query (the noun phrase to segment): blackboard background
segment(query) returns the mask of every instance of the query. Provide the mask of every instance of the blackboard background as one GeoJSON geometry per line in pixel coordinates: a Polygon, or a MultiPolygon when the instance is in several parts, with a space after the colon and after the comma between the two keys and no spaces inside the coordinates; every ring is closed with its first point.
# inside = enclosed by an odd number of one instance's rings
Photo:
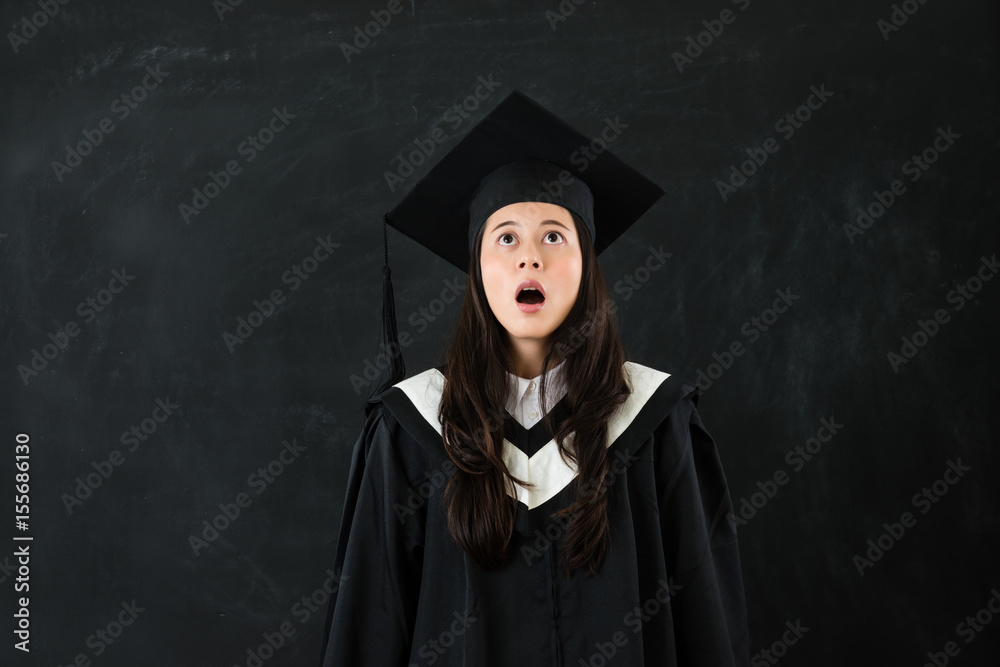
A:
{"type": "MultiPolygon", "coordinates": [[[[201,2],[69,2],[17,50],[5,39],[2,53],[2,221],[0,225],[0,298],[3,558],[12,559],[14,435],[31,436],[31,656],[12,650],[13,574],[2,572],[2,664],[65,665],[82,653],[98,665],[247,665],[248,652],[286,621],[296,632],[265,665],[317,665],[326,605],[304,620],[295,603],[320,589],[332,562],[350,454],[363,420],[353,382],[376,352],[383,214],[406,189],[390,190],[383,175],[437,127],[449,138],[405,183],[410,184],[507,93],[518,88],[593,137],[616,115],[629,126],[611,148],[669,192],[601,261],[610,286],[630,275],[646,278],[637,291],[617,293],[624,339],[632,360],[693,378],[736,340],[747,349],[704,393],[699,409],[718,445],[737,504],[782,469],[791,478],[740,530],[753,653],[769,648],[797,620],[810,629],[780,660],[787,665],[921,665],[952,640],[962,649],[950,665],[994,665],[1000,655],[1000,618],[966,643],[955,626],[984,607],[1000,583],[996,436],[999,280],[988,281],[960,311],[945,296],[999,250],[998,234],[998,9],[990,1],[927,2],[885,40],[877,24],[894,11],[888,2],[693,3],[588,2],[551,24],[559,3],[410,3],[349,63],[340,49],[383,3],[245,2],[222,14],[201,2]],[[724,202],[715,184],[770,136],[781,149],[724,202]],[[843,227],[896,178],[908,189],[853,243],[843,227]],[[188,224],[178,209],[231,159],[243,170],[188,224]],[[231,353],[222,337],[276,288],[285,302],[231,353]],[[727,7],[737,18],[681,72],[671,57],[727,7]],[[941,308],[950,320],[896,373],[886,357],[941,308]],[[196,555],[188,540],[242,492],[253,500],[220,536],[196,555]],[[861,576],[853,561],[907,510],[917,523],[861,576]],[[27,385],[16,370],[71,320],[80,331],[27,385]],[[61,181],[52,166],[107,116],[116,127],[61,181]],[[901,168],[948,126],[961,137],[914,183],[901,168]],[[958,459],[971,469],[922,515],[910,500],[958,459]],[[64,497],[117,448],[125,462],[69,513],[64,497]],[[787,140],[773,125],[823,84],[833,95],[787,140]],[[305,450],[260,495],[247,481],[292,439],[305,450]],[[801,298],[753,343],[740,328],[771,305],[779,288],[801,298]],[[144,610],[100,656],[87,641],[133,599],[144,610]],[[784,457],[816,433],[823,417],[844,426],[799,472],[784,457]],[[284,108],[295,117],[251,163],[237,147],[284,108]],[[181,406],[132,452],[119,439],[167,398],[181,406]],[[281,275],[314,251],[319,236],[339,245],[294,292],[281,275]],[[90,322],[76,310],[123,269],[135,278],[90,322]],[[169,73],[124,120],[111,102],[141,84],[148,66],[169,73]],[[498,89],[457,127],[445,115],[491,75],[498,89]],[[639,274],[653,246],[673,254],[661,269],[639,274]]],[[[436,364],[458,309],[454,303],[420,331],[407,319],[463,275],[390,229],[399,324],[415,339],[404,353],[410,374],[436,364]]],[[[4,28],[19,31],[37,3],[3,3],[4,28]]]]}

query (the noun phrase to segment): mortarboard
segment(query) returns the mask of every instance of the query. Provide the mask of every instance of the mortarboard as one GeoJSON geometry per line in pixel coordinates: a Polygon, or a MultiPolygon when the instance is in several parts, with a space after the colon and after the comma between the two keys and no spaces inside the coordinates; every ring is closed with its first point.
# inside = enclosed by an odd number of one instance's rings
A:
{"type": "MultiPolygon", "coordinates": [[[[473,241],[483,223],[495,210],[515,202],[537,201],[561,205],[579,216],[588,228],[598,256],[633,224],[665,193],[660,187],[610,153],[606,147],[622,133],[619,121],[606,118],[602,133],[592,138],[582,134],[520,91],[513,91],[473,128],[384,217],[385,222],[464,272],[469,270],[473,241]]],[[[390,357],[389,378],[373,393],[377,395],[406,376],[398,340],[386,232],[383,224],[385,256],[383,271],[383,321],[380,337],[385,353],[390,357]]]]}

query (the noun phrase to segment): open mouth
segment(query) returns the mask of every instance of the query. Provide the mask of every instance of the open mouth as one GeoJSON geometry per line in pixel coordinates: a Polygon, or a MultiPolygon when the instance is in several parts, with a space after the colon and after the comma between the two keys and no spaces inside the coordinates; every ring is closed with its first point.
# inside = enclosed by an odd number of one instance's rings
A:
{"type": "Polygon", "coordinates": [[[537,288],[527,287],[520,291],[517,297],[517,302],[525,304],[537,304],[542,303],[545,299],[544,295],[537,288]]]}
{"type": "Polygon", "coordinates": [[[541,285],[537,281],[529,280],[523,282],[517,287],[516,300],[519,304],[532,305],[537,305],[545,302],[545,294],[541,285]]]}

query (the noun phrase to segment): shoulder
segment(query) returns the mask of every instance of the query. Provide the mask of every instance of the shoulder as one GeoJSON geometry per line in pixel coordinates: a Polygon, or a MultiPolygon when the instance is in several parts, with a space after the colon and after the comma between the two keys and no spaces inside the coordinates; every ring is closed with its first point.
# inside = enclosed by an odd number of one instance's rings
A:
{"type": "Polygon", "coordinates": [[[395,384],[368,400],[365,406],[365,426],[361,437],[366,451],[377,450],[380,456],[396,465],[408,479],[418,481],[424,472],[435,469],[447,456],[441,441],[441,431],[431,427],[437,423],[437,410],[440,403],[440,389],[443,378],[434,368],[395,384]]]}
{"type": "Polygon", "coordinates": [[[368,400],[365,405],[365,413],[394,414],[398,412],[400,398],[405,398],[410,405],[416,408],[422,413],[432,408],[436,411],[441,399],[444,383],[444,376],[438,368],[430,368],[418,374],[397,382],[368,400]]]}
{"type": "Polygon", "coordinates": [[[438,418],[444,383],[444,376],[438,368],[430,368],[391,386],[367,401],[365,411],[368,420],[383,421],[388,428],[388,434],[391,439],[400,443],[407,442],[402,448],[409,451],[408,455],[429,457],[432,462],[447,456],[442,443],[442,428],[438,418]]]}
{"type": "MultiPolygon", "coordinates": [[[[630,400],[644,403],[658,391],[674,388],[685,397],[692,396],[696,399],[697,386],[679,377],[658,369],[631,361],[625,361],[623,368],[631,393],[630,400]]],[[[432,410],[436,413],[443,391],[445,377],[440,367],[427,369],[394,385],[389,389],[400,391],[421,412],[432,410]]]]}
{"type": "Polygon", "coordinates": [[[625,361],[623,368],[626,379],[633,394],[652,393],[672,374],[660,370],[631,361],[625,361]]]}
{"type": "MultiPolygon", "coordinates": [[[[648,366],[627,360],[622,367],[631,392],[611,425],[612,431],[623,430],[644,415],[645,421],[658,415],[660,420],[668,413],[692,411],[697,401],[697,387],[679,376],[648,366]]],[[[440,436],[443,430],[438,418],[445,378],[440,368],[430,368],[397,383],[380,395],[379,399],[398,420],[415,432],[432,428],[440,436]]]]}
{"type": "Polygon", "coordinates": [[[677,422],[681,419],[669,419],[679,411],[683,411],[682,405],[692,389],[691,385],[683,381],[680,376],[632,361],[625,361],[623,368],[625,378],[630,390],[630,394],[624,403],[620,406],[608,425],[611,441],[630,430],[635,435],[652,433],[666,420],[677,422]]]}
{"type": "Polygon", "coordinates": [[[697,404],[699,389],[695,383],[687,380],[681,376],[631,361],[626,361],[624,365],[625,375],[631,391],[630,401],[637,400],[645,403],[654,398],[658,399],[656,402],[669,409],[681,403],[689,403],[693,406],[697,404]]]}
{"type": "Polygon", "coordinates": [[[443,393],[445,377],[439,368],[430,368],[397,383],[386,392],[389,399],[389,407],[399,409],[403,406],[399,404],[400,396],[405,397],[409,405],[430,425],[440,434],[442,430],[438,417],[438,413],[443,393]]]}

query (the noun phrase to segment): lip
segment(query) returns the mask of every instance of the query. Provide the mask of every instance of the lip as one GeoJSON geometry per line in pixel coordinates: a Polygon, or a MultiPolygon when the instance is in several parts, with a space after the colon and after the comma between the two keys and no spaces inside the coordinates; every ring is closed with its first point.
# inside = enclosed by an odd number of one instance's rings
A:
{"type": "Polygon", "coordinates": [[[543,287],[538,281],[532,280],[525,280],[520,283],[515,290],[515,303],[522,312],[531,313],[536,312],[545,306],[546,293],[543,287]],[[534,287],[543,295],[543,301],[537,304],[525,304],[516,301],[517,297],[525,287],[534,287]]]}

